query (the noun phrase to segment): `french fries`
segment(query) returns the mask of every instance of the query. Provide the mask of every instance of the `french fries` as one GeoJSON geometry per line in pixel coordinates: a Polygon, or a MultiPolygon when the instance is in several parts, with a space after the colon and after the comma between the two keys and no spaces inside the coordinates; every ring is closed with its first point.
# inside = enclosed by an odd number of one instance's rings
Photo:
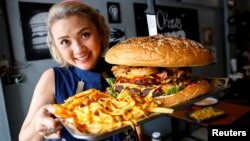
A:
{"type": "Polygon", "coordinates": [[[206,107],[195,111],[190,114],[190,118],[191,117],[197,120],[197,121],[201,121],[209,119],[214,117],[219,116],[224,114],[224,111],[216,109],[210,106],[208,107],[206,107]]]}
{"type": "Polygon", "coordinates": [[[123,91],[115,98],[111,96],[107,93],[94,89],[90,89],[85,91],[84,91],[66,99],[63,104],[54,104],[54,108],[56,109],[55,115],[58,117],[72,120],[75,127],[80,131],[84,133],[91,134],[100,134],[122,127],[126,125],[130,125],[134,130],[138,120],[147,117],[151,112],[164,113],[173,113],[173,109],[158,107],[157,103],[153,101],[151,97],[142,98],[138,95],[134,94],[133,96],[130,92],[126,90],[123,91]]]}

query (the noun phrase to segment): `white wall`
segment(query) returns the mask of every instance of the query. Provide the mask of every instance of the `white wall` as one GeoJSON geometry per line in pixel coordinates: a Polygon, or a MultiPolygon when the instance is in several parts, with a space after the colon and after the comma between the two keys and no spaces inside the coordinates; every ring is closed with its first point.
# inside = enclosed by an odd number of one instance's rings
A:
{"type": "MultiPolygon", "coordinates": [[[[34,61],[26,61],[23,43],[23,38],[21,26],[20,21],[20,17],[18,5],[18,1],[38,2],[47,3],[54,3],[62,1],[60,0],[6,0],[7,6],[8,17],[9,19],[11,36],[14,54],[14,57],[19,66],[22,73],[25,74],[25,78],[24,82],[18,85],[5,86],[6,100],[8,114],[12,139],[13,141],[17,140],[17,137],[22,123],[27,113],[28,109],[32,96],[34,88],[42,72],[46,69],[56,64],[53,60],[49,59],[34,61]]],[[[156,0],[156,5],[160,5],[184,7],[188,7],[198,9],[198,14],[199,18],[200,30],[202,25],[212,26],[214,30],[215,41],[215,45],[217,49],[217,54],[218,60],[217,64],[212,65],[203,69],[195,71],[198,75],[219,76],[223,76],[225,73],[225,68],[224,70],[225,59],[223,59],[224,54],[223,33],[223,24],[222,9],[219,5],[218,0],[206,0],[206,2],[198,0],[183,0],[183,2],[177,2],[173,0],[156,0]]],[[[110,27],[121,27],[125,29],[126,38],[132,37],[136,35],[135,22],[134,24],[133,3],[135,2],[146,3],[146,0],[112,0],[114,2],[118,2],[120,3],[122,23],[118,24],[110,24],[110,27]]],[[[153,121],[149,128],[147,123],[145,131],[149,134],[151,133],[151,130],[157,130],[166,131],[165,133],[169,133],[171,130],[168,129],[170,128],[169,121],[165,118],[157,121],[153,121]],[[164,119],[165,123],[161,123],[164,119]],[[151,125],[155,125],[153,129],[151,125]]],[[[111,0],[82,0],[83,1],[99,10],[107,19],[106,2],[111,0]]]]}

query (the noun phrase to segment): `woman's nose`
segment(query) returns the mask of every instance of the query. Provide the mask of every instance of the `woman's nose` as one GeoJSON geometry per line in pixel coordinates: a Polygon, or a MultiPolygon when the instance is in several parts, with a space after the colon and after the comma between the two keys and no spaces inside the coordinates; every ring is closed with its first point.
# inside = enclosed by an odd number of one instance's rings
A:
{"type": "Polygon", "coordinates": [[[83,43],[80,41],[75,41],[73,44],[73,48],[74,52],[80,52],[84,50],[86,50],[86,48],[84,44],[85,43],[83,43]]]}

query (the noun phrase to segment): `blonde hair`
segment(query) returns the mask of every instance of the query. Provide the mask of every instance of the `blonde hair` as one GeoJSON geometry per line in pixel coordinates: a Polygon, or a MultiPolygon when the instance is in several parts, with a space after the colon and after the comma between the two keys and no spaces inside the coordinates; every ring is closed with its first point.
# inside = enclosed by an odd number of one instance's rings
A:
{"type": "Polygon", "coordinates": [[[96,27],[100,37],[101,41],[102,53],[105,49],[109,47],[109,29],[103,16],[95,9],[83,3],[79,2],[76,2],[68,1],[66,2],[61,2],[54,5],[50,8],[48,18],[48,33],[47,40],[50,52],[53,58],[63,67],[70,65],[61,57],[61,56],[56,46],[55,46],[53,38],[51,32],[51,26],[58,20],[74,15],[84,16],[88,18],[94,23],[96,27]]]}

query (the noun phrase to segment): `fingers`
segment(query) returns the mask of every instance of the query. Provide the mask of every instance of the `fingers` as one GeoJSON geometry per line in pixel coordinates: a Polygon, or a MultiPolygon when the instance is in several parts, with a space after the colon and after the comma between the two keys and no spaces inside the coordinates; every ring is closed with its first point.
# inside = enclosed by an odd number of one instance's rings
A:
{"type": "Polygon", "coordinates": [[[61,124],[59,120],[59,119],[53,117],[52,115],[48,114],[47,115],[41,116],[39,119],[40,124],[47,127],[55,128],[59,125],[61,124]]]}
{"type": "Polygon", "coordinates": [[[139,141],[142,141],[142,131],[140,130],[142,130],[141,127],[142,126],[136,126],[136,131],[139,141]]]}
{"type": "Polygon", "coordinates": [[[56,132],[57,131],[62,129],[63,127],[58,119],[55,119],[51,117],[41,117],[43,118],[39,119],[38,123],[37,128],[36,128],[38,132],[42,135],[45,135],[56,132]]]}
{"type": "Polygon", "coordinates": [[[45,109],[50,113],[54,114],[55,113],[55,109],[52,104],[50,104],[46,106],[45,109]]]}
{"type": "Polygon", "coordinates": [[[59,126],[55,128],[44,126],[42,126],[44,127],[40,129],[39,128],[38,133],[43,136],[51,134],[61,130],[61,126],[59,126]]]}
{"type": "MultiPolygon", "coordinates": [[[[62,129],[64,127],[60,124],[55,125],[57,126],[43,125],[41,125],[38,129],[37,131],[42,134],[42,135],[56,132],[62,129]]],[[[55,120],[57,120],[56,118],[55,120]]]]}
{"type": "Polygon", "coordinates": [[[35,127],[37,132],[42,136],[44,136],[46,138],[56,138],[60,137],[60,131],[63,127],[60,122],[59,119],[55,118],[55,117],[52,113],[54,109],[52,105],[45,105],[47,106],[43,106],[38,114],[35,127]]]}
{"type": "Polygon", "coordinates": [[[55,132],[51,132],[49,133],[44,135],[44,138],[49,139],[53,139],[60,138],[61,132],[61,130],[59,130],[55,132]]]}

